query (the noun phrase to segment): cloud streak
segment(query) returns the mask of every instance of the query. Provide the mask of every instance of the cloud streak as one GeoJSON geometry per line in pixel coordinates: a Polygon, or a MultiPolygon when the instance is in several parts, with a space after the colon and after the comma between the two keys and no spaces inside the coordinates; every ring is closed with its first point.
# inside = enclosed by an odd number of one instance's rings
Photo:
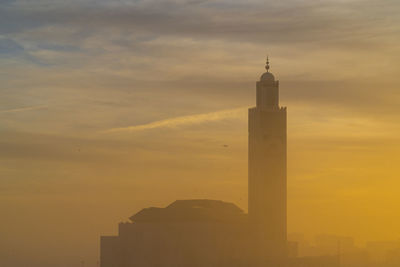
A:
{"type": "Polygon", "coordinates": [[[176,117],[163,120],[155,121],[150,123],[144,124],[125,127],[115,128],[109,129],[102,132],[106,133],[129,132],[134,132],[148,130],[163,128],[175,128],[183,126],[200,124],[228,119],[235,119],[240,118],[241,115],[244,114],[248,107],[242,107],[240,108],[223,110],[214,112],[193,115],[176,117]]]}
{"type": "Polygon", "coordinates": [[[45,109],[48,107],[44,105],[39,105],[41,106],[34,106],[18,108],[4,110],[0,110],[0,114],[9,113],[23,112],[27,111],[38,110],[45,109]]]}
{"type": "Polygon", "coordinates": [[[146,32],[156,36],[161,35],[182,36],[195,38],[216,39],[257,42],[262,44],[269,43],[289,44],[305,42],[322,42],[331,41],[352,44],[356,41],[362,42],[366,37],[370,37],[383,30],[390,31],[394,21],[398,22],[396,17],[399,6],[395,1],[389,1],[391,8],[393,12],[388,13],[386,6],[379,1],[374,0],[362,1],[355,1],[344,4],[331,1],[314,3],[291,0],[284,4],[277,4],[273,2],[254,1],[245,5],[226,1],[219,1],[219,5],[209,2],[193,6],[194,1],[166,1],[162,3],[150,1],[139,1],[131,5],[108,5],[100,4],[92,5],[88,2],[69,4],[65,6],[58,3],[46,8],[34,8],[29,4],[24,3],[16,7],[0,10],[0,30],[10,33],[41,27],[67,25],[74,28],[84,28],[86,32],[92,32],[106,28],[122,30],[136,34],[146,32]]]}

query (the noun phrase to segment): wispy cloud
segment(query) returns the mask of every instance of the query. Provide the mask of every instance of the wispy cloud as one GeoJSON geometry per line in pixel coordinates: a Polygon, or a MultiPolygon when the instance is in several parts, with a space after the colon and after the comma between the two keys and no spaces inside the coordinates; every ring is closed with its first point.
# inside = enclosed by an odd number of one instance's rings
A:
{"type": "Polygon", "coordinates": [[[148,130],[162,128],[174,128],[182,126],[189,125],[199,124],[227,119],[231,119],[240,118],[246,111],[247,107],[242,107],[240,108],[223,110],[214,112],[184,116],[183,116],[156,121],[150,123],[144,124],[125,127],[115,128],[110,129],[103,131],[104,133],[125,132],[132,132],[148,130]]]}
{"type": "Polygon", "coordinates": [[[26,111],[39,110],[47,108],[48,107],[44,105],[40,105],[38,106],[33,106],[17,108],[12,109],[0,110],[0,114],[7,113],[23,112],[26,111]]]}

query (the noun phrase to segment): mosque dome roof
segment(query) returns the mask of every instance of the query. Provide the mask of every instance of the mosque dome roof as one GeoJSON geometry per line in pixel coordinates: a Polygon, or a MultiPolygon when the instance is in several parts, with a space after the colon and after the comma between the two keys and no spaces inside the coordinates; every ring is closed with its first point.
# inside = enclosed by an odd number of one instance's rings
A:
{"type": "Polygon", "coordinates": [[[224,222],[222,221],[231,222],[235,222],[242,221],[247,217],[242,210],[234,204],[217,200],[199,199],[192,199],[190,200],[178,200],[164,208],[158,208],[152,207],[143,209],[134,215],[130,217],[130,220],[134,222],[151,222],[182,221],[205,221],[224,222]]]}
{"type": "Polygon", "coordinates": [[[273,74],[269,72],[265,72],[260,78],[261,81],[275,81],[275,78],[273,74]]]}

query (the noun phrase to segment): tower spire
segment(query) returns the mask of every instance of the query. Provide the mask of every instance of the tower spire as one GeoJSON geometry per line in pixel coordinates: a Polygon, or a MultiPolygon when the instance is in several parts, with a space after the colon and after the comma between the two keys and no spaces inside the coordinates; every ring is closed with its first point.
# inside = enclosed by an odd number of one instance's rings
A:
{"type": "Polygon", "coordinates": [[[270,68],[269,60],[269,56],[267,56],[267,59],[265,68],[267,71],[268,73],[270,68]]]}

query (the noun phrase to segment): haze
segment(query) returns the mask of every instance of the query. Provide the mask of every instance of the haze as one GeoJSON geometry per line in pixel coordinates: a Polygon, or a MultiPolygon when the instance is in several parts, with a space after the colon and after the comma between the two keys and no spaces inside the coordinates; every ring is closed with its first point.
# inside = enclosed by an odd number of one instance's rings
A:
{"type": "Polygon", "coordinates": [[[116,225],[145,206],[165,206],[176,199],[199,198],[223,199],[247,209],[247,108],[254,105],[255,82],[262,73],[266,54],[270,55],[271,69],[280,81],[281,104],[288,108],[288,233],[305,233],[307,239],[322,233],[354,237],[359,244],[374,240],[398,240],[400,236],[399,194],[400,112],[399,73],[400,65],[400,2],[393,0],[263,1],[255,0],[243,1],[127,0],[17,1],[0,1],[0,266],[79,266],[80,259],[96,265],[100,234],[115,234],[116,225]]]}

